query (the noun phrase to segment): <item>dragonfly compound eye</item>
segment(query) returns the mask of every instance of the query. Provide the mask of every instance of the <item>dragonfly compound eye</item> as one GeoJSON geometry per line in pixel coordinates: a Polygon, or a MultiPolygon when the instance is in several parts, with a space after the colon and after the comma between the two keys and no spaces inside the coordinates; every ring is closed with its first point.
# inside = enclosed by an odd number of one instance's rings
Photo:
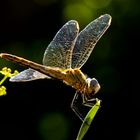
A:
{"type": "Polygon", "coordinates": [[[95,94],[99,91],[100,87],[99,83],[98,82],[95,78],[92,78],[90,82],[90,87],[94,93],[95,94]]]}

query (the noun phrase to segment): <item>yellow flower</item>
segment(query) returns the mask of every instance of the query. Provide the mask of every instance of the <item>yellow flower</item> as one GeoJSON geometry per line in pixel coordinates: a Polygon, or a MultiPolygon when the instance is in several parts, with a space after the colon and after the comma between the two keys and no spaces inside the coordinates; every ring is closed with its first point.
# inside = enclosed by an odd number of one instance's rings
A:
{"type": "Polygon", "coordinates": [[[16,75],[17,73],[18,75],[18,71],[16,69],[13,74],[12,72],[11,74],[11,69],[6,67],[4,67],[0,72],[0,73],[5,76],[3,78],[0,82],[0,96],[5,95],[6,95],[6,87],[2,86],[2,85],[7,78],[11,78],[11,77],[16,75]]]}
{"type": "Polygon", "coordinates": [[[2,86],[0,86],[0,96],[6,95],[6,87],[2,86]]]}

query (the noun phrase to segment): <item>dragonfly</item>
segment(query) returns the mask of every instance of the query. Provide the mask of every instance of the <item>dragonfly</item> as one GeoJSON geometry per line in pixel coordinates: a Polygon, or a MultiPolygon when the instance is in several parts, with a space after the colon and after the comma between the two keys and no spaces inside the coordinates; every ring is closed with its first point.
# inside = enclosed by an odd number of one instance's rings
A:
{"type": "Polygon", "coordinates": [[[88,77],[88,76],[81,71],[81,68],[85,63],[88,59],[97,42],[109,27],[110,26],[112,17],[108,14],[104,14],[99,17],[88,24],[83,30],[79,32],[79,25],[77,21],[73,20],[68,21],[67,23],[62,26],[62,27],[57,33],[46,49],[44,54],[43,61],[43,65],[34,62],[15,55],[10,54],[6,53],[2,53],[1,52],[0,57],[20,64],[28,67],[28,69],[26,69],[10,79],[11,82],[23,82],[46,78],[50,79],[52,78],[57,79],[62,81],[73,88],[77,90],[72,101],[71,106],[72,109],[81,120],[83,120],[83,119],[76,106],[77,99],[81,96],[83,105],[91,107],[95,104],[95,97],[94,95],[99,91],[100,87],[100,85],[97,79],[88,77]]]}

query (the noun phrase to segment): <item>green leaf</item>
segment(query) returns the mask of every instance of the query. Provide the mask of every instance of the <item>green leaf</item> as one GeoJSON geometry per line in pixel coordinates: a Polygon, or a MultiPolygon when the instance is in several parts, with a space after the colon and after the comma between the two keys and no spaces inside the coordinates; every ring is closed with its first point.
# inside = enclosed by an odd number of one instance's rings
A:
{"type": "Polygon", "coordinates": [[[77,139],[75,140],[82,140],[82,139],[88,130],[91,124],[91,123],[93,120],[97,112],[100,107],[101,100],[100,102],[100,100],[96,98],[96,103],[95,104],[90,110],[86,116],[82,124],[78,133],[77,139]]]}

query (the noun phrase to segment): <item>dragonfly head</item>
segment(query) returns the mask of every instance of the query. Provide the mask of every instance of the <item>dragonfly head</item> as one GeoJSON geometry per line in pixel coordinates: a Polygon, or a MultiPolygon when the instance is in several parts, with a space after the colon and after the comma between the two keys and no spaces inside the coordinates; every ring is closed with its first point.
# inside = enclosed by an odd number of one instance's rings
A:
{"type": "Polygon", "coordinates": [[[88,84],[89,94],[90,99],[91,98],[98,92],[100,88],[100,84],[98,82],[95,78],[89,79],[91,78],[86,79],[88,80],[88,84]]]}

